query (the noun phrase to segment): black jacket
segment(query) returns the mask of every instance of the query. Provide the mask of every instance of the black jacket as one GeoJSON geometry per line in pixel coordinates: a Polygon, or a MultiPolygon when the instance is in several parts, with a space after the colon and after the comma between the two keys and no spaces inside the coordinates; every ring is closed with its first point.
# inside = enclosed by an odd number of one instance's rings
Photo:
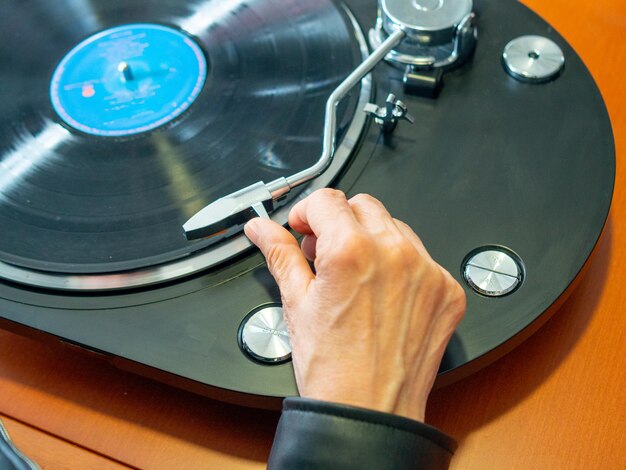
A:
{"type": "Polygon", "coordinates": [[[296,469],[408,469],[435,470],[448,469],[451,458],[457,446],[454,440],[431,426],[402,417],[370,410],[301,398],[286,398],[283,403],[283,410],[278,426],[268,465],[269,470],[296,469]]]}

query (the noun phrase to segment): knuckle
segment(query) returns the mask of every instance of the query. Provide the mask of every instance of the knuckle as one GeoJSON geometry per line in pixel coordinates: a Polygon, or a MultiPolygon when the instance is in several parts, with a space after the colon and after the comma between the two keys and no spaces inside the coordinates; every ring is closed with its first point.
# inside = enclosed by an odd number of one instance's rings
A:
{"type": "Polygon", "coordinates": [[[355,253],[361,253],[369,249],[372,245],[370,237],[365,233],[361,231],[355,230],[350,230],[345,236],[338,239],[336,245],[338,247],[343,251],[355,253]]]}
{"type": "Polygon", "coordinates": [[[413,231],[409,225],[403,221],[399,219],[395,218],[393,218],[393,221],[400,226],[406,229],[413,231]]]}
{"type": "Polygon", "coordinates": [[[421,259],[420,261],[414,269],[413,274],[414,283],[422,288],[425,292],[429,292],[434,302],[441,306],[447,302],[448,297],[447,284],[444,273],[438,264],[431,260],[427,260],[421,259]]]}
{"type": "Polygon", "coordinates": [[[342,191],[331,188],[323,188],[316,191],[309,197],[319,199],[331,199],[340,201],[342,200],[346,201],[346,196],[342,191]]]}
{"type": "Polygon", "coordinates": [[[359,205],[376,205],[382,207],[382,203],[377,199],[370,195],[365,193],[359,193],[351,198],[349,202],[359,205]]]}
{"type": "Polygon", "coordinates": [[[401,245],[400,249],[400,253],[402,257],[404,263],[410,266],[417,266],[421,264],[423,260],[419,253],[411,243],[405,240],[401,245]]]}
{"type": "Polygon", "coordinates": [[[389,250],[400,264],[412,271],[417,275],[423,275],[430,267],[427,261],[413,245],[412,243],[405,239],[400,240],[395,242],[393,250],[389,250]]]}
{"type": "Polygon", "coordinates": [[[351,231],[333,241],[332,245],[329,249],[329,258],[334,265],[338,268],[344,268],[359,269],[364,268],[367,264],[368,254],[371,253],[373,245],[370,238],[364,233],[357,231],[351,231]]]}
{"type": "Polygon", "coordinates": [[[412,229],[404,222],[401,220],[394,218],[392,220],[400,232],[402,232],[406,238],[406,234],[410,233],[414,233],[412,229]]]}
{"type": "Polygon", "coordinates": [[[394,239],[385,244],[383,248],[384,255],[391,269],[400,269],[409,272],[414,272],[418,271],[421,260],[418,254],[412,245],[407,241],[394,239]]]}

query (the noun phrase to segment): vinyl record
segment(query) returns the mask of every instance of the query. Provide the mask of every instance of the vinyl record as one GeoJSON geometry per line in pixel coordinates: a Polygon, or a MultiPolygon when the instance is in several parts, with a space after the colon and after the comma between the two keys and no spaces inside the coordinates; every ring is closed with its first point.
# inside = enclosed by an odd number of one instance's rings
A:
{"type": "MultiPolygon", "coordinates": [[[[268,181],[305,169],[319,159],[325,102],[332,91],[360,60],[361,55],[345,13],[329,0],[214,0],[191,2],[167,0],[96,2],[11,0],[3,3],[0,18],[0,100],[3,104],[0,126],[0,261],[28,269],[59,273],[107,273],[137,269],[179,259],[205,248],[211,241],[187,242],[180,227],[189,217],[213,200],[257,181],[268,181]],[[189,91],[171,112],[162,110],[170,98],[159,98],[166,88],[178,99],[187,87],[189,91]],[[184,54],[198,59],[193,73],[184,77],[184,54]],[[93,110],[89,107],[108,86],[108,94],[93,110]],[[157,40],[145,36],[147,29],[160,31],[157,40]],[[168,76],[159,82],[158,70],[168,76]],[[132,40],[119,39],[120,35],[132,36],[132,40]]],[[[341,105],[338,116],[344,130],[356,110],[354,98],[341,105]]]]}

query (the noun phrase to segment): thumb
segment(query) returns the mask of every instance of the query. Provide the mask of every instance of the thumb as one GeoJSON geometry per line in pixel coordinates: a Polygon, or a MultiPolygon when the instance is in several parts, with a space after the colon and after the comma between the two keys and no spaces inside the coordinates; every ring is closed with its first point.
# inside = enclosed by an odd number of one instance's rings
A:
{"type": "Polygon", "coordinates": [[[269,270],[277,283],[284,301],[291,304],[303,297],[310,282],[314,279],[314,275],[294,236],[282,226],[271,220],[260,218],[256,218],[249,221],[244,228],[245,233],[252,243],[258,247],[266,259],[269,270]]]}

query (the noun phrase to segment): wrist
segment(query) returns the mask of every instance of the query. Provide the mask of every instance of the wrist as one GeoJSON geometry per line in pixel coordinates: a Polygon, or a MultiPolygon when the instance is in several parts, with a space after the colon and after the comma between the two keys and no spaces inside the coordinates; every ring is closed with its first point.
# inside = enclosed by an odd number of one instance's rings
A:
{"type": "Polygon", "coordinates": [[[426,402],[415,397],[409,398],[387,395],[379,389],[379,393],[372,393],[362,389],[359,390],[343,392],[336,390],[324,390],[314,389],[301,392],[301,397],[314,400],[348,406],[400,416],[406,418],[423,423],[425,422],[426,402]]]}

